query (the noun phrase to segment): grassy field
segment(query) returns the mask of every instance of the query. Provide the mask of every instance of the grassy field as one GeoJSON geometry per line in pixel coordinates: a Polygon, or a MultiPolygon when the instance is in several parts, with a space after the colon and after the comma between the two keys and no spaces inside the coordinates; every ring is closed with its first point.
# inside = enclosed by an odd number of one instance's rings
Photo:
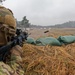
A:
{"type": "MultiPolygon", "coordinates": [[[[72,44],[65,45],[58,47],[60,46],[49,46],[51,45],[43,46],[37,46],[29,44],[24,44],[23,49],[23,55],[22,59],[23,57],[23,62],[22,64],[24,68],[25,74],[26,75],[75,75],[75,43],[70,43],[72,44]]],[[[34,29],[29,31],[29,33],[30,33],[32,34],[28,36],[30,37],[34,37],[32,38],[36,39],[40,37],[54,37],[56,38],[60,36],[71,35],[75,35],[75,31],[74,27],[73,29],[66,28],[68,29],[63,28],[65,29],[50,29],[49,32],[45,33],[43,33],[49,29],[34,29]]]]}

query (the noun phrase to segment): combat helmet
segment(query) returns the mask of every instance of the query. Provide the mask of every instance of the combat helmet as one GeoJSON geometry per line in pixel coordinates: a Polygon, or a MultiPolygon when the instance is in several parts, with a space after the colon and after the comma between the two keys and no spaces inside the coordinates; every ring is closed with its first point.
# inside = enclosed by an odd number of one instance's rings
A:
{"type": "Polygon", "coordinates": [[[6,8],[2,6],[0,6],[0,46],[2,46],[8,43],[11,39],[11,37],[15,35],[16,31],[16,21],[13,15],[13,12],[9,9],[6,8]]]}

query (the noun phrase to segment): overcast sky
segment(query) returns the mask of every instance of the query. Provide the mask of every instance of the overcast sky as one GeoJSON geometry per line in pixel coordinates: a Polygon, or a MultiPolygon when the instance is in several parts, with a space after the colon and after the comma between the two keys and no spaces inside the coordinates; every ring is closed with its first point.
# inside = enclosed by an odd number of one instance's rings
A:
{"type": "Polygon", "coordinates": [[[16,17],[19,21],[22,20],[23,16],[27,16],[27,18],[30,22],[31,24],[42,25],[52,25],[62,23],[69,21],[75,21],[75,0],[7,0],[2,4],[8,8],[10,8],[14,13],[15,19],[16,17]]]}

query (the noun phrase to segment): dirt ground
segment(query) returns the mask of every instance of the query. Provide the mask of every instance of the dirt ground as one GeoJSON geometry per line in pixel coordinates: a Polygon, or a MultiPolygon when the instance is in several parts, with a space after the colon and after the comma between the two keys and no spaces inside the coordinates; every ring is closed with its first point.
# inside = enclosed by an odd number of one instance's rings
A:
{"type": "Polygon", "coordinates": [[[62,29],[56,28],[58,29],[31,29],[27,32],[31,35],[28,36],[31,37],[35,39],[42,37],[55,37],[56,38],[60,36],[71,35],[75,35],[75,28],[60,28],[62,29]],[[47,31],[49,32],[46,32],[47,31]],[[47,33],[44,33],[45,32],[47,33]]]}

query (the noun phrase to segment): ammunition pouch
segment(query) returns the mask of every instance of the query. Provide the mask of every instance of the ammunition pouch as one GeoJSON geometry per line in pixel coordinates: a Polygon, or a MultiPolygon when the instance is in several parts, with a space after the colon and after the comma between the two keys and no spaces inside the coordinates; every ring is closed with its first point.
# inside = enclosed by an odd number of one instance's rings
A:
{"type": "Polygon", "coordinates": [[[11,37],[15,35],[16,31],[17,30],[13,28],[8,26],[9,25],[3,24],[1,24],[0,27],[0,39],[1,37],[0,42],[0,46],[7,44],[11,39],[11,37]]]}

